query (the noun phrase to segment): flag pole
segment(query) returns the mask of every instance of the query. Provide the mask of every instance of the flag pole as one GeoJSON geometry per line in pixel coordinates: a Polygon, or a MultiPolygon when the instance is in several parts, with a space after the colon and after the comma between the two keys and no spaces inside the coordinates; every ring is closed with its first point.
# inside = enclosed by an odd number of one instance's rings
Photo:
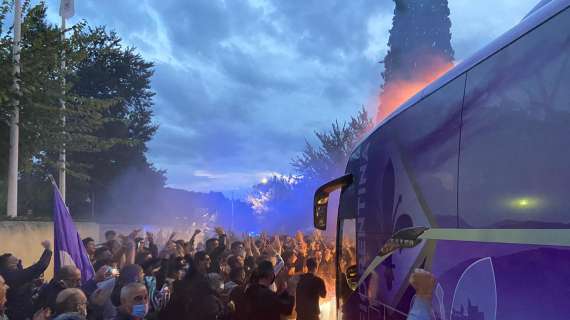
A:
{"type": "MultiPolygon", "coordinates": [[[[66,21],[65,14],[61,14],[61,38],[62,42],[61,63],[61,73],[62,95],[60,101],[62,113],[62,117],[63,135],[65,139],[65,130],[66,120],[65,111],[66,107],[65,98],[65,83],[66,85],[65,76],[65,70],[66,66],[64,46],[65,44],[65,35],[66,21]]],[[[60,151],[59,158],[59,189],[61,193],[63,202],[66,203],[66,147],[64,142],[60,151]]]]}
{"type": "MultiPolygon", "coordinates": [[[[49,176],[47,176],[51,183],[54,188],[55,186],[55,188],[62,199],[63,199],[62,193],[61,192],[59,188],[57,183],[56,182],[54,177],[50,174],[47,175],[49,176]]],[[[66,206],[67,208],[67,205],[66,206]]]]}
{"type": "Polygon", "coordinates": [[[13,114],[10,120],[10,136],[9,159],[8,181],[7,204],[7,215],[10,217],[17,217],[18,206],[18,177],[19,131],[19,111],[20,85],[19,80],[20,76],[21,28],[22,9],[20,0],[15,0],[14,26],[13,59],[13,84],[12,88],[15,95],[13,102],[13,114]]]}

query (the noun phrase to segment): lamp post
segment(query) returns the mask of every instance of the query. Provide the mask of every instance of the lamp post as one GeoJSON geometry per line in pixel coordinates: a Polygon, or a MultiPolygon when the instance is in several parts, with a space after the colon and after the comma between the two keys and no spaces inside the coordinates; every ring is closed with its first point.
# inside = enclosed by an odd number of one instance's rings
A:
{"type": "Polygon", "coordinates": [[[14,24],[14,41],[12,50],[13,56],[13,84],[12,88],[14,92],[13,109],[13,114],[10,120],[10,137],[9,160],[8,181],[7,204],[7,216],[16,218],[18,209],[17,207],[18,201],[18,175],[19,141],[19,98],[21,93],[19,80],[20,74],[21,30],[21,0],[14,0],[15,7],[14,24]]]}

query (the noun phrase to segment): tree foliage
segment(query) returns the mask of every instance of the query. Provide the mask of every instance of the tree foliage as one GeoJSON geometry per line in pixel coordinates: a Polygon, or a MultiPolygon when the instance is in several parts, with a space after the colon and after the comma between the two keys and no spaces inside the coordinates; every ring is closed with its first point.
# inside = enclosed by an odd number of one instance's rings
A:
{"type": "Polygon", "coordinates": [[[318,145],[313,145],[307,142],[301,155],[292,161],[292,165],[298,175],[302,176],[304,179],[321,181],[325,180],[329,180],[339,176],[343,172],[349,156],[356,144],[362,137],[372,126],[372,121],[363,107],[359,112],[348,121],[340,125],[338,121],[334,122],[329,130],[320,131],[314,132],[318,140],[318,145]]]}
{"type": "Polygon", "coordinates": [[[385,84],[396,80],[411,80],[428,70],[433,70],[433,64],[444,64],[453,62],[454,51],[451,45],[451,22],[449,18],[450,13],[447,0],[428,0],[424,1],[394,0],[395,7],[392,26],[389,37],[388,45],[389,49],[384,59],[385,70],[382,74],[385,84]]]}
{"type": "Polygon", "coordinates": [[[372,128],[372,122],[364,108],[346,122],[342,123],[334,122],[330,129],[316,132],[317,144],[313,145],[307,142],[301,155],[292,160],[292,165],[295,171],[294,175],[284,177],[273,176],[268,182],[255,185],[252,192],[248,198],[251,208],[257,213],[257,217],[266,228],[277,231],[288,232],[294,231],[298,228],[310,228],[312,220],[312,206],[314,192],[318,186],[325,182],[338,177],[343,174],[346,165],[351,153],[358,142],[372,128]]]}
{"type": "MultiPolygon", "coordinates": [[[[62,41],[60,28],[47,22],[45,3],[31,6],[25,1],[22,28],[21,73],[17,76],[21,86],[21,96],[17,97],[11,88],[14,78],[12,72],[12,28],[5,27],[6,15],[10,13],[10,3],[5,0],[0,9],[0,147],[7,156],[9,147],[9,120],[13,110],[13,99],[18,97],[20,114],[20,152],[19,156],[20,182],[19,206],[21,213],[29,210],[51,215],[51,197],[45,181],[46,174],[56,174],[59,152],[64,144],[68,155],[68,204],[74,213],[90,211],[90,204],[85,202],[96,190],[102,199],[116,179],[122,178],[128,169],[143,172],[146,179],[142,185],[155,187],[164,185],[164,173],[154,168],[145,157],[146,143],[151,139],[157,128],[152,122],[152,98],[154,94],[150,89],[150,79],[153,73],[153,64],[145,61],[133,48],[124,47],[116,34],[101,27],[91,27],[84,21],[66,30],[66,40],[62,41]],[[66,111],[61,110],[61,100],[66,102],[66,111]],[[62,57],[66,63],[66,69],[61,69],[62,57]],[[66,119],[65,127],[61,119],[63,115],[66,119]],[[66,86],[62,87],[65,76],[66,86]]],[[[7,157],[0,157],[0,172],[7,172],[7,157]]],[[[5,174],[0,175],[0,185],[4,184],[5,174]]]]}

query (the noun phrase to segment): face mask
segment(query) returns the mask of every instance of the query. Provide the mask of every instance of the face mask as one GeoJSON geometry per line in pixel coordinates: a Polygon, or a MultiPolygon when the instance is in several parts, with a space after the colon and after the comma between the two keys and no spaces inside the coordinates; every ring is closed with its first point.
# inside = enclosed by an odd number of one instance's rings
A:
{"type": "Polygon", "coordinates": [[[137,304],[139,305],[134,305],[132,308],[131,315],[137,318],[144,318],[148,311],[148,305],[146,304],[137,304]]]}

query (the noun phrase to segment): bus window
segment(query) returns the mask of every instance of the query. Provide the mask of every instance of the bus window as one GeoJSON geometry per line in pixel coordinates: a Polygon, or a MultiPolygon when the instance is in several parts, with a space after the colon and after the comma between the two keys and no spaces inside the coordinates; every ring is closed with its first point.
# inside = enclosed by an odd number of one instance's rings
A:
{"type": "Polygon", "coordinates": [[[488,59],[468,72],[463,118],[460,159],[459,198],[460,226],[467,228],[567,228],[570,224],[568,191],[570,187],[570,172],[567,167],[570,162],[570,81],[570,9],[567,9],[488,59]]]}
{"type": "Polygon", "coordinates": [[[345,219],[340,222],[339,229],[339,234],[340,238],[338,251],[339,255],[339,268],[340,272],[344,273],[350,266],[356,265],[356,223],[356,219],[345,219]]]}
{"type": "Polygon", "coordinates": [[[345,302],[346,302],[353,292],[348,282],[347,275],[347,269],[356,265],[356,221],[355,217],[350,219],[344,219],[339,221],[337,239],[337,278],[336,292],[337,298],[337,309],[342,310],[345,302]]]}

